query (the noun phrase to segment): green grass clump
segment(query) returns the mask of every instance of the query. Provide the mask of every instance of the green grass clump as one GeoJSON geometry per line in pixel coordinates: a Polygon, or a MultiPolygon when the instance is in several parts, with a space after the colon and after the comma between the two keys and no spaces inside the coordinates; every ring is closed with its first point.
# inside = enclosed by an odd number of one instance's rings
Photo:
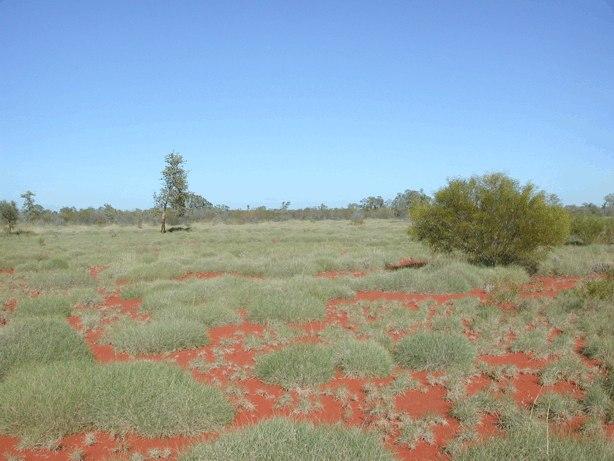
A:
{"type": "Polygon", "coordinates": [[[322,461],[326,460],[335,461],[339,460],[352,461],[357,460],[374,461],[393,460],[392,455],[388,452],[375,434],[362,431],[356,428],[348,428],[341,425],[315,425],[304,422],[294,422],[281,418],[274,418],[262,422],[254,426],[224,434],[213,443],[204,443],[196,445],[180,458],[183,461],[212,460],[217,459],[253,461],[276,460],[282,461],[301,460],[322,461]]]}
{"type": "Polygon", "coordinates": [[[332,298],[349,297],[355,293],[341,282],[334,281],[307,276],[297,276],[287,280],[271,280],[256,287],[246,306],[250,320],[258,322],[266,322],[272,320],[279,320],[289,322],[301,322],[324,319],[326,310],[326,302],[332,298]]]}
{"type": "Polygon", "coordinates": [[[548,430],[546,423],[540,423],[524,417],[521,424],[514,425],[508,432],[506,436],[494,437],[480,444],[472,445],[455,458],[462,461],[503,460],[548,460],[605,461],[614,459],[614,445],[603,438],[585,438],[560,436],[548,430]]]}
{"type": "Polygon", "coordinates": [[[56,438],[73,433],[96,429],[117,432],[135,431],[141,435],[151,437],[182,435],[193,435],[216,429],[231,421],[233,417],[233,409],[221,392],[213,387],[196,382],[178,367],[170,364],[139,361],[135,362],[99,365],[81,361],[74,361],[41,366],[25,367],[15,370],[0,384],[0,432],[21,437],[25,446],[39,445],[56,438]]]}
{"type": "Polygon", "coordinates": [[[169,352],[177,350],[199,347],[207,344],[208,340],[206,336],[204,327],[201,323],[175,318],[170,318],[159,320],[153,320],[146,322],[139,322],[129,319],[117,322],[108,327],[103,339],[115,348],[133,354],[169,352]]]}
{"type": "Polygon", "coordinates": [[[391,356],[387,350],[379,344],[373,340],[361,341],[351,339],[344,341],[334,345],[335,353],[337,359],[337,363],[347,375],[352,376],[366,377],[373,376],[385,376],[389,375],[393,366],[393,361],[391,356]]]}
{"type": "Polygon", "coordinates": [[[419,332],[403,339],[397,344],[396,353],[396,360],[403,367],[431,370],[437,370],[445,368],[465,368],[471,365],[476,355],[476,349],[469,340],[461,335],[432,332],[419,332]]]}
{"type": "Polygon", "coordinates": [[[328,381],[333,377],[335,365],[331,348],[319,345],[304,344],[290,345],[283,349],[258,356],[256,360],[255,371],[257,376],[267,382],[280,385],[286,388],[301,387],[323,383],[328,381]]]}
{"type": "Polygon", "coordinates": [[[18,316],[28,317],[51,316],[55,316],[68,317],[71,312],[73,303],[67,297],[49,296],[38,296],[31,298],[25,298],[19,303],[17,311],[18,316]]]}
{"type": "Polygon", "coordinates": [[[227,307],[217,304],[205,305],[178,305],[174,308],[164,309],[155,314],[154,318],[163,321],[169,321],[173,319],[178,319],[198,323],[210,327],[239,323],[242,319],[236,311],[227,307]]]}
{"type": "Polygon", "coordinates": [[[95,287],[96,281],[84,270],[78,270],[58,269],[45,272],[32,272],[24,273],[24,278],[28,287],[33,290],[38,290],[38,291],[54,289],[67,289],[83,287],[95,287]]]}
{"type": "Polygon", "coordinates": [[[65,321],[55,318],[19,318],[11,320],[7,326],[0,328],[0,377],[9,372],[12,368],[28,364],[44,364],[56,361],[71,360],[91,360],[91,354],[83,340],[65,321]]]}

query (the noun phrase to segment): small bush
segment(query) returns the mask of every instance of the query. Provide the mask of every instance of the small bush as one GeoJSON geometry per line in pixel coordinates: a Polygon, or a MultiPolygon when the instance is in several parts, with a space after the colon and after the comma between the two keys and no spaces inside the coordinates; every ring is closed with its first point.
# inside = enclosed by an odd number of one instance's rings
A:
{"type": "Polygon", "coordinates": [[[281,418],[274,418],[237,431],[225,433],[213,443],[197,444],[180,458],[183,461],[212,460],[218,459],[254,461],[267,460],[289,461],[294,460],[348,461],[369,460],[380,461],[393,459],[375,434],[365,432],[355,428],[348,428],[341,425],[318,425],[302,422],[294,422],[281,418]]]}
{"type": "Polygon", "coordinates": [[[470,365],[476,356],[476,352],[475,348],[468,339],[463,336],[459,335],[435,332],[419,332],[405,338],[398,343],[396,353],[396,359],[399,364],[405,367],[430,370],[437,370],[452,367],[464,368],[470,365]]]}
{"type": "Polygon", "coordinates": [[[472,262],[490,265],[517,263],[535,270],[539,256],[538,248],[563,244],[569,235],[570,221],[568,213],[560,206],[550,201],[544,192],[537,191],[531,183],[521,187],[518,182],[500,173],[478,177],[450,180],[448,186],[436,192],[433,203],[424,203],[411,209],[412,227],[410,231],[417,238],[425,241],[438,251],[449,252],[459,250],[467,254],[472,262]]]}

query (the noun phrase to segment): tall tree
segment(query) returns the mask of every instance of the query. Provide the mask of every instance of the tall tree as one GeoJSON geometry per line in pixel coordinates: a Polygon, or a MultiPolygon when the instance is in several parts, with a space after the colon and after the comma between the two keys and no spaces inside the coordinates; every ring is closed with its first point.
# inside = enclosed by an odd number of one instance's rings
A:
{"type": "Polygon", "coordinates": [[[154,199],[157,207],[161,212],[161,233],[166,233],[166,228],[167,210],[171,209],[176,212],[179,217],[185,215],[186,204],[189,194],[188,189],[187,172],[184,167],[185,161],[180,153],[172,152],[165,157],[165,166],[162,172],[161,182],[162,186],[158,194],[154,194],[154,199]]]}
{"type": "Polygon", "coordinates": [[[36,203],[34,198],[36,194],[29,190],[21,194],[21,198],[23,199],[22,212],[27,221],[32,221],[38,218],[42,215],[44,210],[42,206],[36,203]]]}

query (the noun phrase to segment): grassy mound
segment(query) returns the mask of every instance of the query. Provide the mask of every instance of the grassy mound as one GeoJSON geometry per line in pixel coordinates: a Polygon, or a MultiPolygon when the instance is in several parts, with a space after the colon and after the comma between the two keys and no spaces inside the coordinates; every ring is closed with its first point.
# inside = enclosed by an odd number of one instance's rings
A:
{"type": "Polygon", "coordinates": [[[179,318],[169,318],[160,320],[152,320],[144,323],[131,320],[121,321],[109,326],[104,336],[104,340],[119,350],[133,354],[169,352],[177,350],[193,348],[207,344],[208,340],[205,334],[205,329],[202,324],[179,318]]]}
{"type": "Polygon", "coordinates": [[[297,276],[285,281],[274,280],[258,285],[251,296],[247,301],[247,308],[250,320],[258,322],[264,322],[272,320],[277,320],[289,322],[301,322],[324,319],[326,309],[326,302],[332,298],[352,296],[354,292],[349,288],[340,282],[306,276],[297,276]]]}
{"type": "Polygon", "coordinates": [[[398,343],[396,351],[396,359],[399,364],[405,367],[430,370],[435,370],[450,367],[457,368],[461,368],[469,366],[476,356],[476,352],[475,348],[470,341],[461,335],[436,332],[420,332],[405,338],[398,343]]]}
{"type": "Polygon", "coordinates": [[[257,376],[267,382],[280,385],[286,388],[307,386],[326,382],[332,378],[334,373],[334,364],[333,353],[330,348],[318,345],[302,344],[289,346],[284,349],[259,356],[256,359],[255,371],[257,376]]]}
{"type": "Polygon", "coordinates": [[[547,432],[546,424],[534,423],[529,423],[512,428],[506,437],[494,437],[479,445],[473,446],[460,454],[457,459],[470,461],[481,460],[516,460],[520,459],[531,460],[548,459],[552,460],[603,461],[614,459],[614,444],[603,439],[590,439],[558,436],[547,432]]]}
{"type": "Polygon", "coordinates": [[[181,461],[190,461],[220,459],[233,460],[347,460],[392,460],[393,458],[374,434],[364,432],[356,428],[347,428],[340,425],[327,425],[315,426],[309,423],[292,422],[282,418],[274,418],[245,429],[225,434],[211,444],[198,444],[181,457],[181,461]]]}
{"type": "Polygon", "coordinates": [[[8,325],[0,329],[0,378],[14,367],[29,364],[44,364],[56,361],[73,360],[91,360],[91,353],[82,339],[64,320],[53,318],[46,319],[38,318],[24,318],[11,320],[8,325]]]}
{"type": "Polygon", "coordinates": [[[346,374],[350,376],[366,377],[373,376],[387,376],[391,371],[393,364],[392,358],[386,349],[373,340],[364,341],[352,340],[346,340],[339,343],[335,348],[337,362],[346,374]]]}
{"type": "Polygon", "coordinates": [[[76,432],[96,429],[121,432],[133,430],[142,435],[152,437],[196,434],[218,428],[233,419],[233,409],[221,392],[215,388],[195,382],[179,368],[168,364],[139,361],[106,365],[97,365],[82,361],[75,361],[32,367],[22,367],[11,372],[0,385],[0,432],[22,437],[25,445],[42,444],[49,440],[76,432]]]}
{"type": "Polygon", "coordinates": [[[65,297],[51,296],[38,296],[40,297],[26,298],[21,301],[16,312],[18,316],[30,317],[37,316],[56,316],[67,317],[70,315],[72,308],[72,304],[71,300],[65,297]]]}

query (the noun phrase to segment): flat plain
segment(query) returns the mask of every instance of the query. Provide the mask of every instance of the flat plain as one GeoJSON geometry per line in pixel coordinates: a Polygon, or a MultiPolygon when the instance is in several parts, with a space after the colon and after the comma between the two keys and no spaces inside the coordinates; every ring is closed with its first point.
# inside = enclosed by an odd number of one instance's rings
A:
{"type": "Polygon", "coordinates": [[[153,227],[42,227],[0,238],[0,456],[9,459],[348,459],[614,459],[614,328],[613,278],[614,250],[612,245],[566,246],[552,250],[533,275],[520,267],[486,267],[471,265],[458,255],[439,256],[407,235],[407,221],[370,219],[358,226],[345,221],[295,221],[234,225],[197,223],[189,231],[160,234],[153,227]]]}

